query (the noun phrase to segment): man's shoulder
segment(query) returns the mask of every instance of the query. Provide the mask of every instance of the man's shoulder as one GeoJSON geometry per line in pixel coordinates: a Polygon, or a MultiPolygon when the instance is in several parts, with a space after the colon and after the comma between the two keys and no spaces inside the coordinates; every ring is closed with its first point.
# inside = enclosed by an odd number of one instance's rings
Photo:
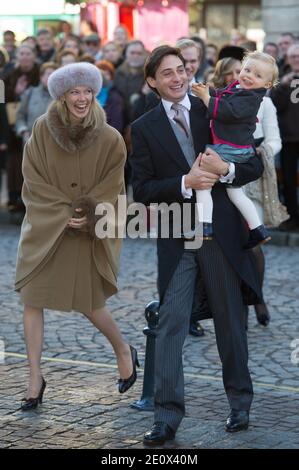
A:
{"type": "Polygon", "coordinates": [[[206,114],[206,107],[200,98],[190,95],[188,95],[190,100],[191,105],[191,109],[193,110],[197,109],[196,110],[200,111],[204,114],[206,114]]]}
{"type": "Polygon", "coordinates": [[[150,120],[151,121],[157,119],[162,110],[161,107],[161,103],[159,103],[152,109],[151,109],[144,114],[133,122],[131,125],[132,129],[134,129],[142,127],[147,126],[150,120]]]}

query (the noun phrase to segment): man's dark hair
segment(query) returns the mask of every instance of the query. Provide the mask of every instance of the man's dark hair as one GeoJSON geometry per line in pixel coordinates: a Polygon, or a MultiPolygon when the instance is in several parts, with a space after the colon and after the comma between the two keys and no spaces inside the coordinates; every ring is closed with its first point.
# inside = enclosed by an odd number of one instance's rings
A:
{"type": "Polygon", "coordinates": [[[218,46],[216,44],[212,43],[207,43],[206,45],[206,49],[207,47],[214,48],[218,53],[218,46]]]}
{"type": "Polygon", "coordinates": [[[47,28],[42,28],[38,30],[36,36],[38,37],[42,35],[49,35],[53,37],[53,34],[51,30],[47,28]]]}
{"type": "MultiPolygon", "coordinates": [[[[145,63],[144,70],[144,75],[146,82],[148,77],[155,78],[157,70],[161,64],[162,60],[167,56],[172,55],[178,57],[182,62],[185,67],[185,61],[183,57],[179,48],[174,47],[166,45],[155,48],[147,58],[145,63]]],[[[158,94],[159,94],[157,90],[148,84],[151,89],[158,94]]]]}
{"type": "Polygon", "coordinates": [[[146,49],[144,44],[141,40],[137,39],[134,39],[130,41],[125,45],[125,47],[123,51],[123,55],[125,58],[128,48],[131,46],[139,46],[143,47],[144,51],[146,51],[146,49]]]}
{"type": "Polygon", "coordinates": [[[274,42],[273,42],[269,41],[271,42],[267,42],[264,44],[263,51],[265,51],[265,48],[268,46],[274,47],[278,52],[279,50],[279,49],[278,45],[274,42]]]}
{"type": "Polygon", "coordinates": [[[3,32],[3,37],[9,35],[13,36],[15,39],[15,34],[14,32],[10,30],[7,30],[3,32]]]}
{"type": "Polygon", "coordinates": [[[289,36],[293,39],[295,39],[295,37],[293,33],[291,32],[284,32],[279,35],[281,36],[289,36]]]}
{"type": "Polygon", "coordinates": [[[126,46],[126,48],[127,50],[130,46],[139,45],[145,49],[145,45],[144,44],[141,40],[137,39],[132,39],[134,40],[129,41],[126,46]]]}
{"type": "Polygon", "coordinates": [[[202,49],[202,56],[205,57],[205,53],[206,45],[205,41],[200,37],[196,35],[192,36],[189,38],[191,39],[197,43],[202,49]]]}

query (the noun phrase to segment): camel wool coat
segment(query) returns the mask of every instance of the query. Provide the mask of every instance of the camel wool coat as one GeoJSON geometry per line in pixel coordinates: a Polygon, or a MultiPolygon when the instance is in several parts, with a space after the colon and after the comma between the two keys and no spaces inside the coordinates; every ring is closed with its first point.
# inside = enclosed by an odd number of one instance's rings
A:
{"type": "Polygon", "coordinates": [[[126,156],[126,149],[121,135],[107,124],[104,112],[99,106],[98,110],[100,123],[99,127],[63,126],[54,101],[50,106],[48,111],[35,122],[32,134],[24,149],[23,168],[24,181],[22,195],[26,210],[21,230],[17,259],[15,289],[21,293],[21,299],[24,304],[34,307],[66,311],[74,310],[85,313],[104,306],[107,298],[117,292],[117,275],[122,237],[100,239],[90,234],[90,225],[95,226],[95,208],[98,203],[105,202],[112,203],[116,209],[118,195],[124,194],[124,167],[126,156]],[[90,208],[85,212],[88,217],[89,232],[67,228],[68,220],[74,216],[74,207],[90,208]]]}

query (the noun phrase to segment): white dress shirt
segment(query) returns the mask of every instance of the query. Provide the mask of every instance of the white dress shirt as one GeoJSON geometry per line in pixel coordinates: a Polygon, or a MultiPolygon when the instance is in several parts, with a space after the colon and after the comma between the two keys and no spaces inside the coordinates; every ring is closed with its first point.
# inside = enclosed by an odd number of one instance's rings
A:
{"type": "MultiPolygon", "coordinates": [[[[184,98],[179,102],[183,107],[183,111],[186,121],[190,129],[190,118],[189,114],[191,107],[190,99],[187,93],[184,98]]],[[[229,171],[227,175],[220,177],[219,182],[231,184],[235,177],[235,167],[234,163],[229,163],[229,171]]],[[[175,111],[171,107],[173,103],[167,100],[162,99],[162,104],[164,107],[167,117],[175,122],[173,119],[175,115],[175,111]]],[[[185,184],[185,175],[183,175],[181,182],[181,193],[184,198],[192,198],[192,189],[190,188],[186,189],[185,184]]]]}
{"type": "Polygon", "coordinates": [[[189,94],[193,96],[197,96],[192,93],[192,88],[191,90],[192,85],[197,83],[196,79],[195,78],[194,76],[189,83],[189,89],[188,87],[189,91],[189,94]]]}

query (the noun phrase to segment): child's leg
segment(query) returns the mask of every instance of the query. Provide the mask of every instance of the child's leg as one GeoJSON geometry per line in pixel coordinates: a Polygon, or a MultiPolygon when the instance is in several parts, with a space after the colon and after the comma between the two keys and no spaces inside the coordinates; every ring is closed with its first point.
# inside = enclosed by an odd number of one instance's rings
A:
{"type": "Polygon", "coordinates": [[[247,197],[242,188],[226,188],[228,196],[233,203],[238,209],[246,220],[248,224],[250,229],[252,230],[261,225],[263,225],[259,217],[256,209],[253,202],[247,197]]]}
{"type": "Polygon", "coordinates": [[[212,223],[213,201],[211,195],[211,190],[207,189],[208,190],[196,190],[196,196],[197,206],[198,216],[199,222],[212,223]]]}

